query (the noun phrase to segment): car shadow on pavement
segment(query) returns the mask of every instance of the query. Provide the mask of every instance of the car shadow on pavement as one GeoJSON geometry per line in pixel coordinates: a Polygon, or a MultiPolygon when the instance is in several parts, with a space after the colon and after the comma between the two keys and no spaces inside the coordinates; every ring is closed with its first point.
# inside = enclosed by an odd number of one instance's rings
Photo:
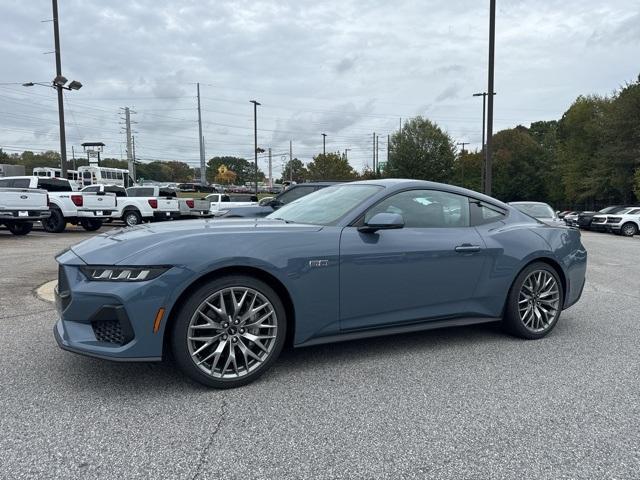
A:
{"type": "MultiPolygon", "coordinates": [[[[286,348],[273,366],[258,382],[263,387],[281,376],[309,376],[332,369],[337,365],[358,365],[364,362],[392,362],[394,357],[400,355],[424,355],[426,362],[429,356],[446,349],[453,353],[465,348],[486,348],[486,344],[499,344],[523,341],[503,334],[499,322],[472,326],[448,328],[313,346],[298,349],[286,348]]],[[[108,396],[126,394],[139,395],[206,392],[211,390],[190,380],[180,372],[170,358],[161,362],[147,363],[120,363],[63,353],[60,362],[56,362],[60,381],[69,383],[69,387],[91,394],[108,396]]]]}

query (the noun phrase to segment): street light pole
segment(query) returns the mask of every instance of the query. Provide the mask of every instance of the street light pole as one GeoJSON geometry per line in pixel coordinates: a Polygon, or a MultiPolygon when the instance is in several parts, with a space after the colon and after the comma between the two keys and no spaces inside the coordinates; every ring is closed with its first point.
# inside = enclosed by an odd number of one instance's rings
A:
{"type": "Polygon", "coordinates": [[[327,134],[323,133],[322,132],[323,142],[323,155],[326,155],[326,138],[327,134]]]}
{"type": "MultiPolygon", "coordinates": [[[[59,118],[60,144],[61,166],[61,177],[67,179],[67,173],[66,139],[64,115],[63,92],[63,84],[56,82],[54,84],[57,91],[58,108],[59,118]]],[[[61,60],[61,53],[59,33],[58,6],[56,0],[52,0],[53,16],[54,39],[56,68],[56,78],[62,77],[61,60]]]]}
{"type": "Polygon", "coordinates": [[[258,192],[258,157],[257,134],[257,106],[261,104],[255,100],[251,100],[250,103],[253,103],[254,107],[254,170],[255,168],[254,177],[254,191],[257,196],[258,192]]]}
{"type": "Polygon", "coordinates": [[[200,89],[200,85],[198,81],[197,86],[197,104],[198,116],[199,138],[199,145],[200,167],[200,183],[204,186],[206,183],[206,167],[204,151],[204,145],[202,127],[201,108],[200,89]]]}
{"type": "Polygon", "coordinates": [[[486,160],[485,185],[485,194],[491,195],[492,187],[492,148],[493,122],[494,104],[493,106],[494,78],[495,42],[495,27],[496,5],[496,0],[490,0],[490,16],[489,37],[488,80],[488,95],[489,93],[487,116],[486,160]]]}

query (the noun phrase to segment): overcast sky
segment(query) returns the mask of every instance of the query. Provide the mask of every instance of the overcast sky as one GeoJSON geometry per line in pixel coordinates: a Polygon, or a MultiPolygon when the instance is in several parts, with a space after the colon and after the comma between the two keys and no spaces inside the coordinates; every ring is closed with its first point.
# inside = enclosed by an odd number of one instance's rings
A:
{"type": "MultiPolygon", "coordinates": [[[[323,149],[321,133],[327,133],[327,151],[348,151],[351,164],[358,170],[371,163],[373,131],[380,135],[380,161],[386,158],[386,136],[398,128],[399,120],[420,114],[435,121],[456,139],[480,147],[482,101],[471,94],[487,90],[488,0],[305,1],[137,0],[59,0],[63,75],[83,82],[82,90],[65,95],[68,151],[86,141],[104,141],[107,156],[126,157],[119,107],[129,106],[135,110],[136,152],[141,161],[178,159],[195,166],[199,163],[195,82],[200,82],[207,159],[215,155],[253,156],[253,98],[262,103],[258,111],[259,145],[274,151],[274,171],[279,172],[291,138],[294,155],[306,162],[323,149]]],[[[640,74],[640,3],[636,0],[549,0],[539,1],[497,0],[495,129],[560,117],[578,94],[607,94],[640,74]]],[[[50,0],[3,0],[0,5],[0,83],[52,80],[55,70],[52,25],[50,0]]],[[[56,94],[52,89],[0,84],[0,146],[6,151],[58,149],[56,94]]],[[[266,171],[266,158],[259,165],[266,171]]]]}

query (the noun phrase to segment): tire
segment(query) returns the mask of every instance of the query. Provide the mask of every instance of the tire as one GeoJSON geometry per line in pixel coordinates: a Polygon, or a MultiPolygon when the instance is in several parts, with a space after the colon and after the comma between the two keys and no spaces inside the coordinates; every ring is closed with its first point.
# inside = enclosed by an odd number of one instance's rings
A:
{"type": "Polygon", "coordinates": [[[217,388],[235,388],[249,383],[260,377],[273,363],[279,355],[285,342],[287,321],[284,307],[281,300],[274,290],[262,281],[249,276],[234,275],[216,279],[205,284],[193,293],[177,312],[171,331],[171,349],[175,360],[180,369],[193,380],[207,386],[217,388]],[[251,307],[260,309],[251,316],[245,317],[251,307]],[[231,295],[235,296],[236,309],[231,295]],[[202,337],[207,340],[195,340],[202,337]]]}
{"type": "Polygon", "coordinates": [[[66,226],[66,221],[61,211],[57,208],[52,208],[50,217],[46,219],[41,221],[44,230],[50,233],[60,233],[64,231],[66,226]]]}
{"type": "Polygon", "coordinates": [[[6,225],[9,230],[13,235],[20,236],[26,235],[31,232],[33,227],[33,223],[29,222],[10,222],[6,224],[6,225]]]}
{"type": "Polygon", "coordinates": [[[638,233],[638,229],[635,223],[628,222],[624,224],[623,224],[620,229],[620,233],[621,235],[631,237],[638,233]]]}
{"type": "Polygon", "coordinates": [[[564,300],[564,294],[562,284],[556,270],[548,264],[541,262],[534,262],[522,270],[515,280],[509,292],[503,322],[505,329],[510,333],[523,339],[536,339],[544,337],[551,332],[557,323],[561,313],[564,300]]]}
{"type": "Polygon", "coordinates": [[[125,211],[122,217],[123,222],[128,226],[134,226],[138,225],[142,223],[142,218],[140,214],[137,210],[129,210],[125,211]]]}
{"type": "Polygon", "coordinates": [[[98,219],[81,219],[80,222],[81,226],[87,231],[95,231],[99,230],[102,226],[103,225],[103,221],[98,219]]]}

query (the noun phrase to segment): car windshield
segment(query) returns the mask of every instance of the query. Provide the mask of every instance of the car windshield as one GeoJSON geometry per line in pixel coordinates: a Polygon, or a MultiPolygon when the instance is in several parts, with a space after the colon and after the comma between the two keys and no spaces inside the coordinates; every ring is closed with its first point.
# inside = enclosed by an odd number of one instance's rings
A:
{"type": "Polygon", "coordinates": [[[344,184],[322,189],[298,199],[284,206],[267,216],[266,218],[279,219],[289,222],[322,225],[333,225],[348,212],[379,191],[382,187],[374,185],[352,184],[344,184]]]}
{"type": "Polygon", "coordinates": [[[545,204],[533,203],[522,203],[520,204],[514,204],[513,206],[522,212],[531,216],[538,219],[541,218],[554,218],[555,216],[553,209],[549,206],[545,204]]]}

